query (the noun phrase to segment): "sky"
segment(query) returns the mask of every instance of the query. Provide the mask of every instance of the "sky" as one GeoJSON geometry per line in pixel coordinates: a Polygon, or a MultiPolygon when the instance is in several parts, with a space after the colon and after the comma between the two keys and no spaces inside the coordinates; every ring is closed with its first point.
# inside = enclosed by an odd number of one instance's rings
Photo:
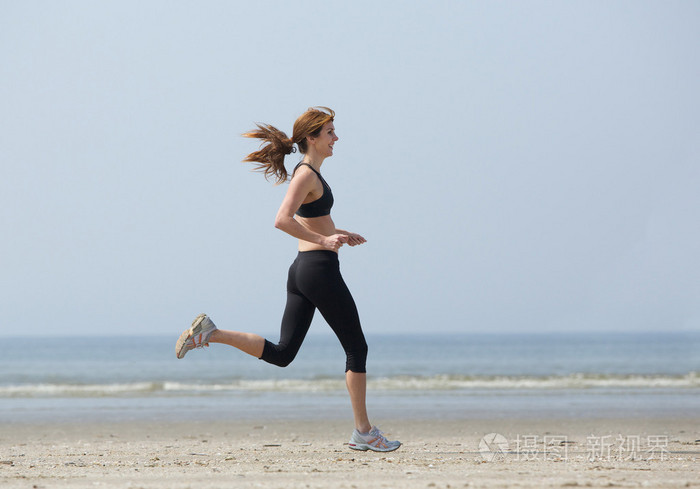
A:
{"type": "MultiPolygon", "coordinates": [[[[296,255],[296,240],[272,226],[287,185],[276,186],[240,161],[258,145],[240,136],[257,122],[270,123],[290,134],[294,120],[311,105],[333,107],[339,142],[321,170],[335,193],[335,226],[362,234],[368,243],[340,249],[341,269],[357,303],[365,333],[662,332],[700,330],[700,1],[619,1],[615,2],[321,1],[0,1],[0,329],[6,335],[178,335],[200,311],[209,314],[220,327],[277,336],[284,304],[287,269],[296,255]]],[[[318,313],[311,333],[332,334],[318,313]]],[[[289,169],[301,158],[298,152],[286,158],[289,169]]]]}

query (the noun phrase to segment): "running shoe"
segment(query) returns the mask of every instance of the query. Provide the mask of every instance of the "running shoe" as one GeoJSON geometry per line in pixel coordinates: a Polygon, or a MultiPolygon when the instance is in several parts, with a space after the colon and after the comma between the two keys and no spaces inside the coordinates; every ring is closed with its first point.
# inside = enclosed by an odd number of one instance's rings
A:
{"type": "Polygon", "coordinates": [[[178,359],[183,359],[187,352],[193,349],[208,346],[208,341],[212,333],[218,329],[206,314],[200,314],[193,322],[190,328],[182,333],[176,343],[176,355],[178,359]]]}
{"type": "Polygon", "coordinates": [[[375,426],[366,434],[362,434],[356,429],[355,429],[349,442],[349,447],[355,450],[360,450],[365,451],[369,450],[381,452],[387,452],[395,450],[401,446],[401,442],[397,441],[390,441],[385,438],[380,430],[375,426]]]}

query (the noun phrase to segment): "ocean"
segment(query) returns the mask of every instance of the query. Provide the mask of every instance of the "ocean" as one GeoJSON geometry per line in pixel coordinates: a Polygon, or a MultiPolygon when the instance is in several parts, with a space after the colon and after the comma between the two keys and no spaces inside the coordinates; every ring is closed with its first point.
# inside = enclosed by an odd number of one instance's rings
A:
{"type": "MultiPolygon", "coordinates": [[[[700,415],[700,332],[681,333],[569,334],[499,334],[367,335],[369,345],[368,374],[368,408],[372,419],[552,418],[690,416],[700,415]]],[[[177,337],[102,337],[10,338],[0,360],[0,423],[98,421],[236,419],[351,419],[352,415],[344,381],[344,352],[331,332],[310,334],[294,362],[285,369],[274,367],[222,344],[189,352],[184,360],[176,360],[173,348],[177,337]]]]}

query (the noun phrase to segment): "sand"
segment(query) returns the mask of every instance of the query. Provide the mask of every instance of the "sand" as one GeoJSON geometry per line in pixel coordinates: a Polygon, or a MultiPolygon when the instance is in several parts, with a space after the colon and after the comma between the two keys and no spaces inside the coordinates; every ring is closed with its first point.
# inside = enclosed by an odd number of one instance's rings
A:
{"type": "Polygon", "coordinates": [[[5,424],[0,427],[0,487],[32,489],[74,487],[119,488],[380,488],[453,488],[644,487],[659,488],[700,487],[700,418],[688,419],[600,419],[382,420],[381,426],[394,438],[405,442],[399,450],[391,453],[357,452],[347,447],[351,426],[345,421],[264,421],[72,423],[52,424],[5,424]],[[482,443],[483,453],[479,449],[480,440],[489,433],[501,434],[508,444],[502,454],[482,443]],[[600,448],[610,443],[610,450],[600,448]]]}

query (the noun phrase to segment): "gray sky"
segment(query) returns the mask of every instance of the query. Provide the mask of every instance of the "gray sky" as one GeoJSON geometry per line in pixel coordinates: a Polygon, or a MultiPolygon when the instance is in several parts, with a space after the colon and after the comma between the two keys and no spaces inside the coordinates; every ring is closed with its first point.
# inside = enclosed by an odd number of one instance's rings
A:
{"type": "MultiPolygon", "coordinates": [[[[284,303],[287,268],[296,254],[296,241],[272,226],[286,187],[270,184],[239,161],[258,145],[239,136],[256,122],[271,123],[290,134],[294,119],[311,105],[326,105],[336,110],[337,151],[322,167],[337,200],[332,214],[337,226],[365,235],[367,245],[341,249],[341,265],[367,332],[655,331],[700,330],[700,51],[700,2],[347,2],[7,1],[0,2],[0,269],[0,328],[7,334],[179,334],[199,312],[207,312],[219,326],[276,336],[284,303]]],[[[312,331],[327,331],[319,316],[312,331]]],[[[297,153],[286,160],[289,167],[300,159],[297,153]]]]}

